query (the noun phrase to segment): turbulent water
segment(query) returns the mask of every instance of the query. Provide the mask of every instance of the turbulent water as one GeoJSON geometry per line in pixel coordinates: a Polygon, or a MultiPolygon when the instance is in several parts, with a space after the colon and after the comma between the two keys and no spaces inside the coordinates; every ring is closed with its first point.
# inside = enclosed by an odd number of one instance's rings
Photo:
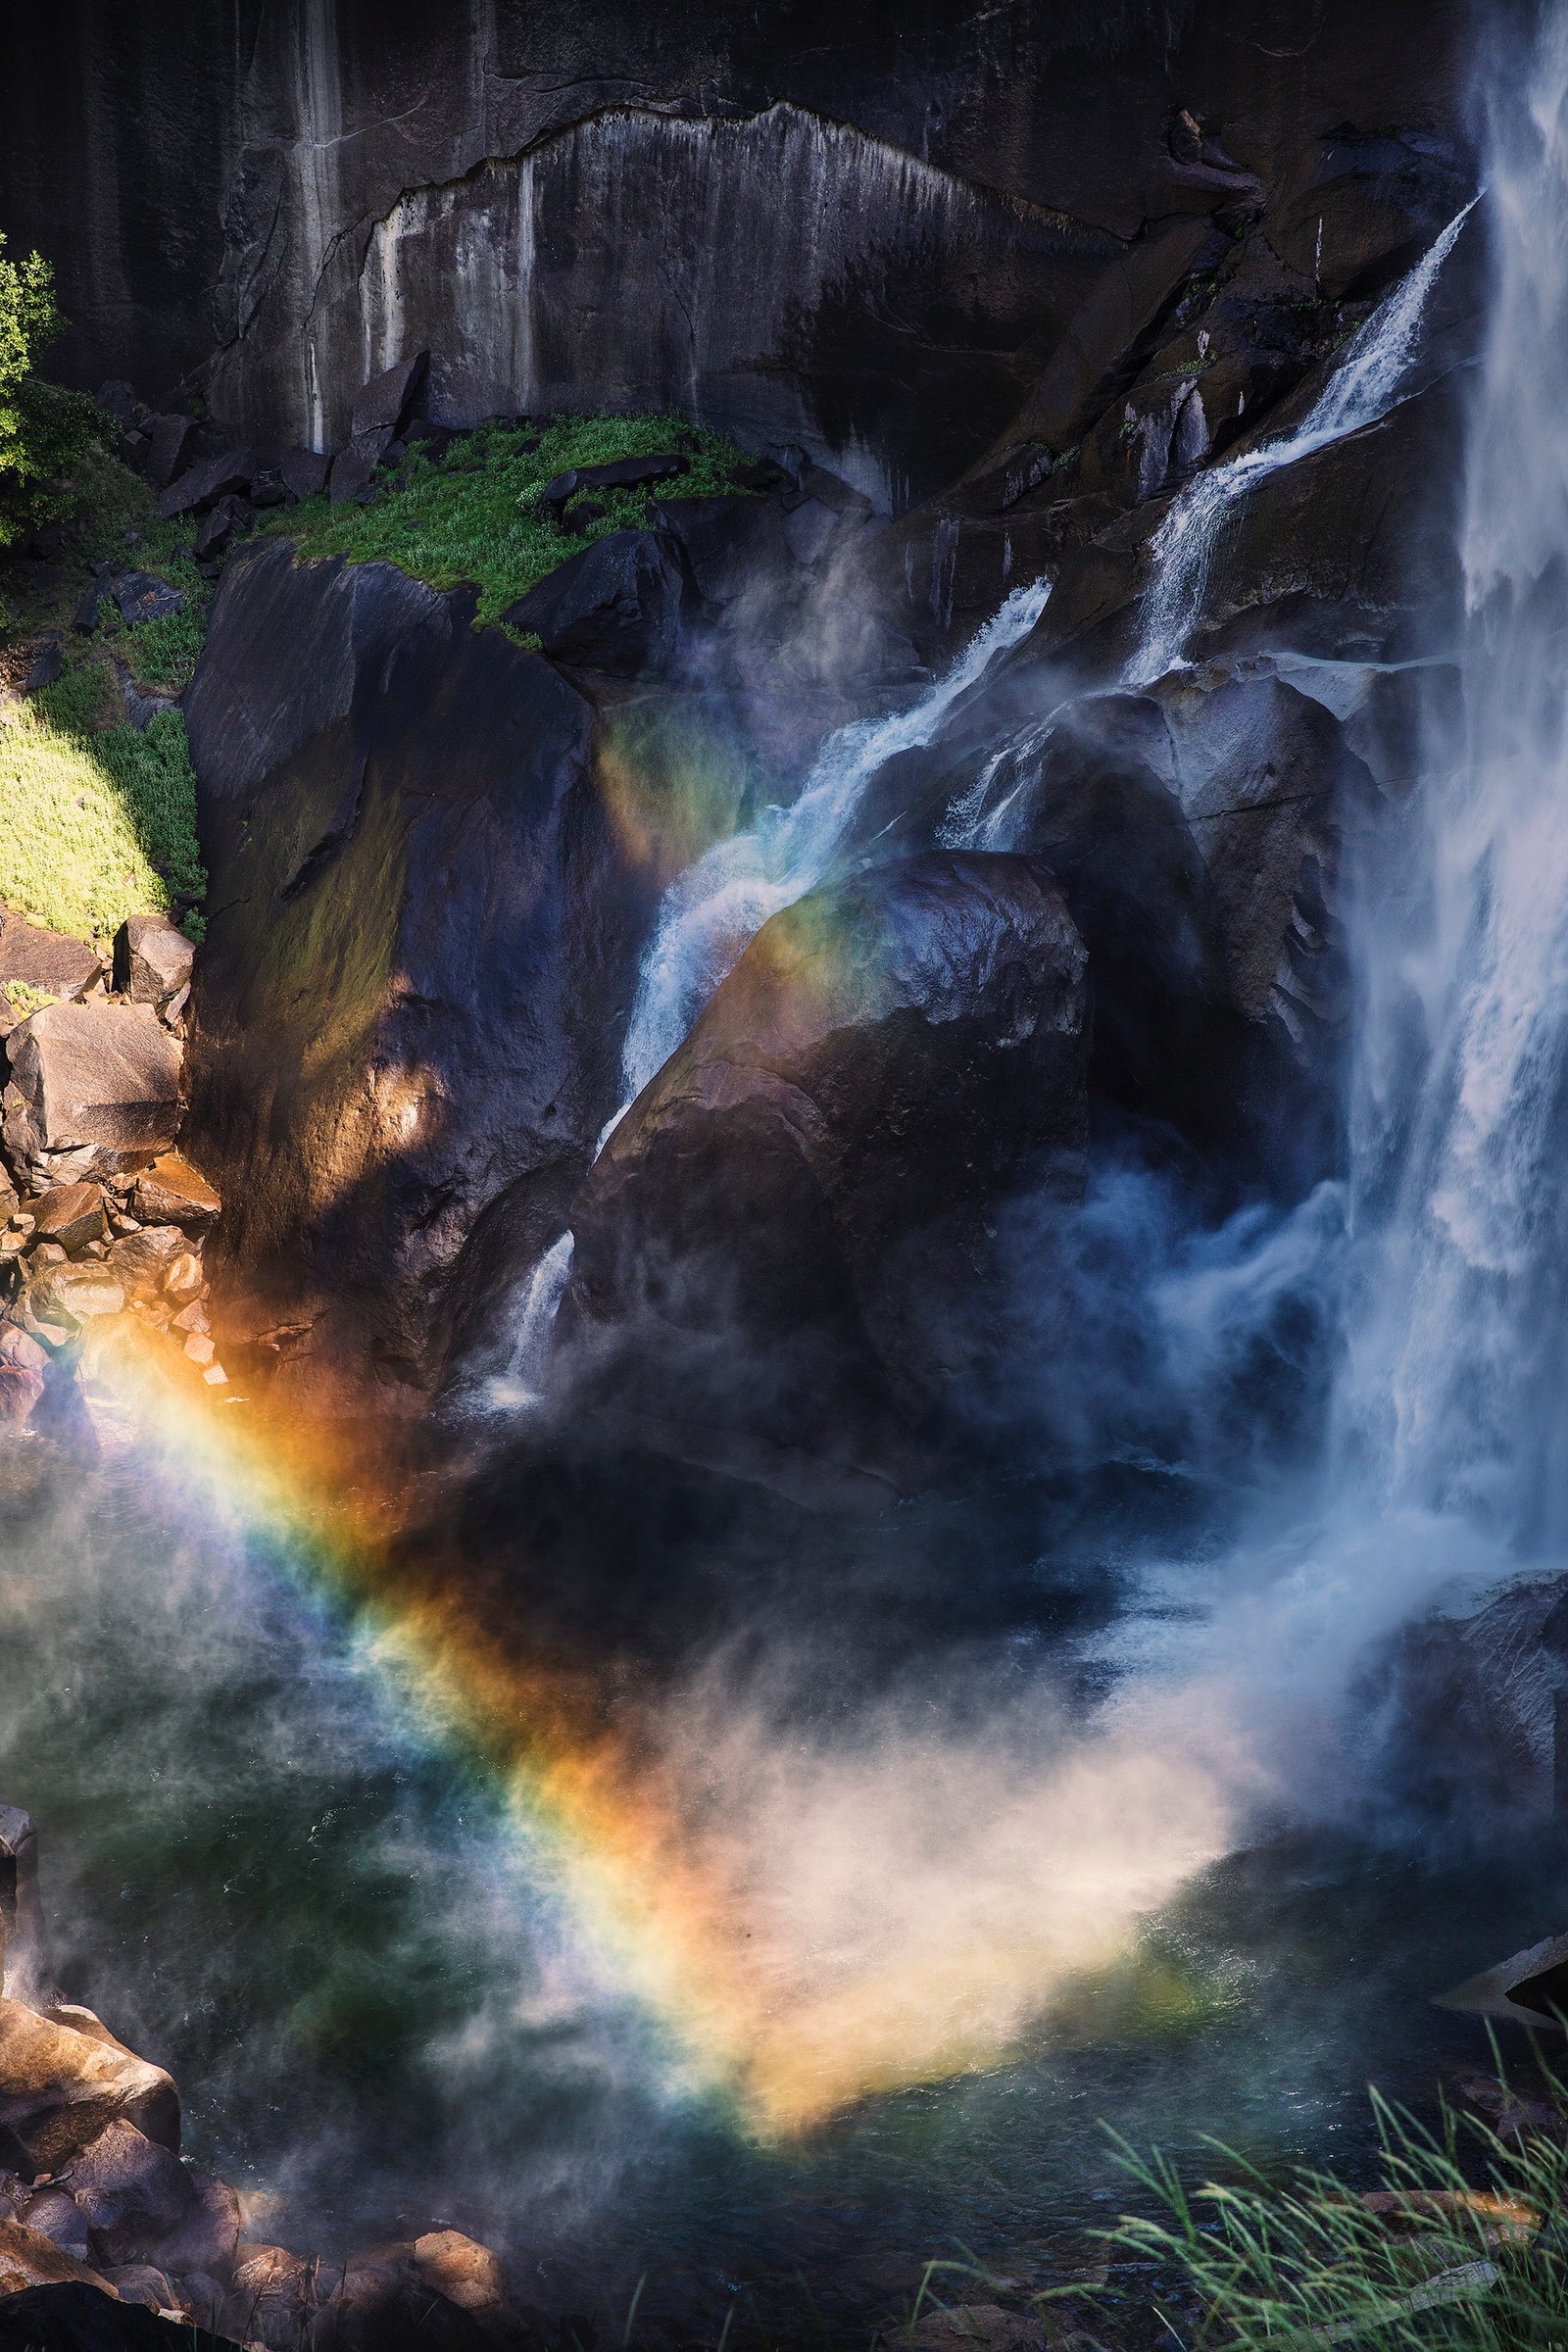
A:
{"type": "MultiPolygon", "coordinates": [[[[1361,876],[1348,1166],[1290,1213],[1252,1206],[1214,1231],[1145,1171],[1104,1168],[1069,1235],[1015,1225],[1017,1315],[1037,1314],[1038,1460],[1013,1461],[983,1528],[935,1507],[787,1571],[823,1598],[815,1652],[795,1624],[805,1700],[768,1719],[733,1654],[689,1707],[706,1770],[724,1781],[724,1854],[775,1943],[784,1994],[817,1971],[852,2032],[937,1984],[955,2017],[993,2017],[1007,2064],[984,2068],[972,2032],[948,2080],[880,2088],[798,2142],[757,2143],[582,1933],[549,1854],[429,1736],[365,1631],[295,1581],[264,1541],[134,1446],[94,1477],[63,1475],[24,1441],[3,1454],[12,1544],[0,1602],[2,1793],[40,1815],[58,1972],[186,2084],[194,2147],[253,2197],[251,2229],[315,2251],[445,2218],[510,2244],[547,2303],[609,2310],[650,2276],[645,2311],[709,2329],[727,2309],[764,2314],[766,2341],[811,2332],[813,2306],[863,2326],[896,2311],[929,2258],[965,2246],[1024,2286],[1052,2280],[1069,2235],[1119,2194],[1097,2120],[1189,2150],[1209,2130],[1265,2158],[1360,2152],[1362,2076],[1421,2099],[1439,2071],[1480,2054],[1474,2028],[1426,2007],[1440,1985],[1563,1923],[1568,1868],[1557,1833],[1540,1828],[1487,1857],[1434,1855],[1379,1801],[1378,1759],[1352,1694],[1374,1644],[1423,1607],[1564,1557],[1568,791],[1568,8],[1553,10],[1525,56],[1499,51],[1486,132],[1494,298],[1467,428],[1461,641],[1437,647],[1424,756],[1393,865],[1361,876]],[[1237,1423],[1266,1335],[1286,1312],[1326,1374],[1288,1459],[1237,1423]],[[1130,1437],[1081,1496],[1060,1488],[1104,1422],[1162,1431],[1158,1471],[1130,1437]],[[877,1627],[874,1694],[847,1675],[847,1593],[877,1627]],[[919,1899],[891,1909],[888,1856],[919,1899]],[[1049,1696],[1055,1743],[1030,1742],[1049,1696]]],[[[1022,590],[913,709],[835,735],[792,805],[706,855],[667,898],[625,1049],[628,1098],[662,1065],[761,923],[828,874],[871,774],[920,744],[1042,612],[1044,584],[1022,590]]],[[[1398,394],[1463,213],[1367,325],[1299,430],[1198,478],[1164,522],[1135,678],[1178,663],[1216,537],[1250,485],[1380,415],[1398,394]]],[[[564,1235],[532,1277],[508,1376],[514,1402],[536,1393],[571,1241],[564,1235]]],[[[981,788],[949,813],[952,839],[986,839],[981,788]]]]}

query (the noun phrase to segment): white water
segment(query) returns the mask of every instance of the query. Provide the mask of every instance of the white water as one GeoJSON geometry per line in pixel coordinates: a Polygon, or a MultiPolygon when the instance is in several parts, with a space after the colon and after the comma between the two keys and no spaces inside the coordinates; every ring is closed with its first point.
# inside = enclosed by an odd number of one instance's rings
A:
{"type": "Polygon", "coordinates": [[[633,1101],[687,1035],[696,1017],[761,925],[821,882],[851,824],[868,781],[892,757],[929,743],[959,697],[977,682],[994,660],[1027,635],[1045,608],[1050,586],[1039,581],[1016,589],[950,669],[915,705],[890,717],[853,722],[830,736],[793,805],[769,808],[756,828],[715,845],[669,889],[644,967],[622,1060],[626,1102],[633,1101]]]}
{"type": "Polygon", "coordinates": [[[539,1403],[545,1387],[545,1368],[556,1316],[569,1279],[575,1241],[570,1230],[564,1232],[533,1267],[518,1303],[514,1338],[505,1371],[488,1383],[488,1401],[494,1408],[514,1410],[539,1403]]]}
{"type": "Polygon", "coordinates": [[[1128,683],[1150,684],[1179,663],[1195,614],[1200,610],[1213,554],[1237,503],[1268,475],[1371,423],[1392,408],[1412,362],[1427,299],[1475,201],[1452,220],[1418,265],[1356,332],[1338,370],[1296,432],[1196,476],[1176,499],[1151,545],[1154,575],[1144,601],[1142,641],[1128,683]]]}
{"type": "Polygon", "coordinates": [[[1410,917],[1372,925],[1364,948],[1368,1015],[1360,1060],[1354,1174],[1369,1243],[1340,1401],[1341,1446],[1392,1506],[1461,1512],[1506,1549],[1559,1551],[1568,1529],[1562,1498],[1568,1436],[1561,1331],[1568,1232],[1563,1085],[1568,1064],[1568,721],[1562,650],[1568,623],[1568,11],[1558,1],[1545,14],[1530,59],[1497,61],[1490,94],[1489,172],[1495,242],[1491,319],[1470,430],[1461,548],[1468,620],[1462,649],[1463,733],[1431,745],[1410,917]]]}

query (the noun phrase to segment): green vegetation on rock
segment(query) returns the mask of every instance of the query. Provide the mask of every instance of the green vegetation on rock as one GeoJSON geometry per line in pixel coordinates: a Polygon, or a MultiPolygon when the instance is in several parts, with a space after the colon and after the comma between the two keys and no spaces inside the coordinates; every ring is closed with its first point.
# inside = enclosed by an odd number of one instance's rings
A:
{"type": "MultiPolygon", "coordinates": [[[[157,714],[142,732],[127,724],[88,733],[74,722],[81,701],[75,673],[40,695],[0,731],[0,903],[65,934],[105,942],[131,912],[170,911],[178,900],[202,897],[206,884],[195,842],[195,785],[181,717],[174,711],[157,714]]],[[[186,914],[186,934],[200,937],[200,916],[186,914]]]]}
{"type": "Polygon", "coordinates": [[[81,394],[43,382],[34,372],[37,357],[63,325],[54,301],[52,270],[36,252],[16,263],[6,256],[4,235],[0,235],[0,549],[23,537],[29,527],[63,511],[71,498],[63,478],[101,431],[103,420],[95,406],[81,394]]]}
{"type": "Polygon", "coordinates": [[[323,495],[274,516],[266,527],[294,541],[304,556],[343,555],[353,562],[387,561],[440,590],[473,582],[479,590],[478,620],[494,620],[549,572],[611,531],[642,524],[649,498],[705,496],[737,491],[742,453],[720,436],[665,416],[634,415],[623,416],[562,416],[538,430],[493,422],[431,458],[416,446],[370,506],[331,505],[323,495]],[[608,509],[604,519],[575,534],[562,531],[538,507],[539,494],[552,479],[568,470],[676,450],[688,459],[688,471],[676,480],[629,490],[588,493],[608,509]]]}

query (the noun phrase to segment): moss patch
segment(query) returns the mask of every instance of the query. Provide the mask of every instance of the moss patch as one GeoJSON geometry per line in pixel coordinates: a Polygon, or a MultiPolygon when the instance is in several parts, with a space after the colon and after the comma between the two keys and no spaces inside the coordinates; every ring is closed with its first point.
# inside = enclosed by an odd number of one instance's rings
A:
{"type": "Polygon", "coordinates": [[[643,523],[649,497],[694,497],[737,492],[743,454],[720,436],[667,417],[636,415],[619,417],[559,417],[539,431],[497,424],[482,427],[433,459],[416,447],[369,507],[331,506],[323,495],[274,516],[263,527],[293,540],[304,556],[342,555],[355,562],[385,560],[440,590],[471,582],[479,589],[478,620],[494,620],[548,573],[609,532],[643,523]],[[687,456],[690,470],[676,480],[630,490],[589,493],[607,508],[606,517],[579,533],[565,533],[538,510],[539,493],[564,470],[673,450],[687,456]]]}

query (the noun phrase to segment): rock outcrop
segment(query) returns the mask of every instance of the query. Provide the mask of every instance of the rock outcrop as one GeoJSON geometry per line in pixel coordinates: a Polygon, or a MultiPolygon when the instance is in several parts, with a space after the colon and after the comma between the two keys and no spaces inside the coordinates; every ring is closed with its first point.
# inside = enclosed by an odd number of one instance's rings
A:
{"type": "Polygon", "coordinates": [[[900,1478],[966,1347],[964,1304],[984,1264],[987,1214],[1001,1194],[1023,1180],[1069,1197],[1081,1182],[1087,1139],[1085,949],[1048,870],[1031,859],[932,852],[810,895],[764,926],[681,1047],[613,1131],[571,1213],[577,1253],[557,1331],[575,1361],[574,1394],[615,1414],[753,1439],[900,1478]]]}
{"type": "Polygon", "coordinates": [[[382,2352],[404,2342],[468,2352],[522,2342],[525,2333],[498,2255],[448,2226],[328,2265],[278,2247],[242,2242],[240,2199],[228,2184],[181,2159],[179,2098],[170,2075],[127,2050],[92,2011],[65,2000],[50,1984],[37,1932],[36,1838],[28,1816],[0,1805],[0,1916],[6,1929],[4,1997],[0,1997],[0,2345],[51,2352],[135,2352],[177,2341],[225,2352],[230,2332],[261,2352],[297,2352],[301,2343],[382,2352]]]}
{"type": "Polygon", "coordinates": [[[426,589],[386,565],[297,564],[286,545],[250,551],[225,573],[187,714],[213,905],[192,1019],[190,1152],[227,1203],[215,1246],[229,1327],[269,1356],[289,1391],[405,1410],[423,1403],[444,1360],[443,1298],[485,1209],[500,1199],[569,1194],[616,1099],[619,1043],[658,889],[644,847],[623,839],[596,769],[594,710],[545,660],[471,622],[471,602],[426,589]]]}

